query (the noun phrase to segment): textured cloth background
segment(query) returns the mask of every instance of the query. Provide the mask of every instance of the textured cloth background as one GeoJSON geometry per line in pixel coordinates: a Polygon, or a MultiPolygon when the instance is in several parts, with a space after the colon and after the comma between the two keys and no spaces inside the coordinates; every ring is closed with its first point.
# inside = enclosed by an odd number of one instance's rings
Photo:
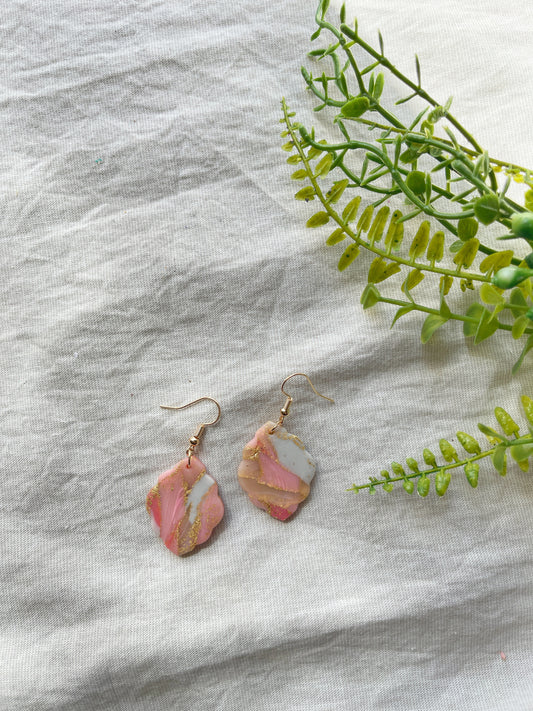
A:
{"type": "MultiPolygon", "coordinates": [[[[0,707],[2,711],[199,710],[384,711],[523,711],[533,708],[532,651],[531,477],[512,468],[505,481],[484,466],[476,492],[458,475],[444,499],[408,497],[403,491],[371,497],[344,492],[396,459],[413,456],[459,429],[475,432],[477,420],[489,422],[495,403],[518,415],[520,393],[531,393],[531,360],[516,379],[508,374],[520,347],[501,336],[472,349],[452,324],[424,348],[419,343],[420,318],[409,316],[389,332],[392,311],[383,306],[363,314],[359,300],[365,276],[364,261],[340,275],[335,268],[340,251],[324,247],[325,232],[304,229],[311,206],[294,202],[290,170],[280,149],[279,101],[283,95],[306,124],[324,125],[299,75],[314,27],[315,2],[123,0],[7,0],[0,11],[1,192],[1,339],[2,442],[0,707]],[[227,514],[209,545],[186,559],[175,558],[153,534],[143,501],[160,473],[180,459],[195,425],[213,412],[208,403],[177,414],[159,410],[160,402],[181,403],[208,394],[222,401],[223,421],[208,431],[199,454],[219,483],[227,514]],[[319,464],[311,496],[296,517],[284,525],[252,507],[235,479],[242,448],[261,424],[279,414],[281,379],[295,370],[305,370],[336,405],[317,399],[304,381],[291,381],[295,402],[287,426],[300,436],[319,464]]],[[[357,11],[362,35],[373,42],[380,27],[389,57],[413,77],[415,51],[419,53],[425,87],[442,101],[454,93],[454,111],[494,155],[533,166],[531,139],[531,3],[527,0],[423,3],[361,0],[348,6],[349,18],[357,11]]]]}

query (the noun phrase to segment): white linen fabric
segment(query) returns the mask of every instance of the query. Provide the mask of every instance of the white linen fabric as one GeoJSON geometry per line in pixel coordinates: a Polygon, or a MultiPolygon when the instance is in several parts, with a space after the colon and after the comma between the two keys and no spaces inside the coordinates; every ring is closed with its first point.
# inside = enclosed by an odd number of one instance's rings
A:
{"type": "MultiPolygon", "coordinates": [[[[419,341],[420,319],[410,315],[389,332],[392,311],[380,306],[364,313],[359,303],[368,260],[337,273],[338,249],[324,247],[326,231],[304,229],[312,206],[295,202],[279,134],[280,100],[283,95],[303,122],[327,130],[299,74],[314,27],[315,2],[159,0],[8,0],[1,8],[2,226],[1,432],[3,448],[0,708],[4,711],[275,710],[523,711],[533,708],[532,651],[531,476],[512,468],[505,479],[483,466],[477,491],[457,475],[444,499],[410,497],[400,488],[389,495],[357,496],[344,490],[386,467],[464,429],[473,433],[499,403],[519,418],[519,395],[531,391],[531,360],[515,379],[508,372],[520,348],[502,335],[473,348],[452,324],[424,348],[419,341]],[[181,458],[196,424],[214,412],[207,402],[179,413],[160,410],[159,403],[180,404],[207,394],[222,402],[223,420],[208,430],[198,454],[219,484],[227,514],[210,542],[190,557],[176,558],[153,534],[143,501],[158,475],[181,458]],[[302,378],[289,383],[295,401],[286,427],[300,437],[318,464],[311,495],[294,519],[282,524],[252,506],[235,478],[243,446],[283,403],[279,383],[291,372],[304,370],[335,405],[316,397],[302,378]]],[[[425,87],[442,101],[454,94],[454,111],[494,155],[531,165],[531,3],[527,0],[423,3],[361,0],[348,6],[348,18],[358,14],[361,33],[373,42],[381,27],[388,56],[414,77],[414,52],[420,56],[425,87]]]]}

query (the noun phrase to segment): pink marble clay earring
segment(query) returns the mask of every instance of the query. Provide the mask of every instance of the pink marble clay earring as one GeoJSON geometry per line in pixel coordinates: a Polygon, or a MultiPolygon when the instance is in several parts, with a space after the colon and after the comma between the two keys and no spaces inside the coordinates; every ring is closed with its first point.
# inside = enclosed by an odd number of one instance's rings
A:
{"type": "Polygon", "coordinates": [[[334,401],[318,392],[307,375],[303,373],[295,373],[285,378],[280,389],[287,399],[280,411],[280,416],[277,423],[267,422],[257,431],[253,439],[244,447],[242,460],[238,470],[238,478],[241,486],[248,495],[253,504],[266,511],[273,517],[283,521],[290,517],[307,497],[310,491],[310,485],[315,473],[315,464],[302,443],[297,437],[291,434],[282,426],[284,419],[288,414],[293,398],[284,391],[285,382],[296,376],[302,376],[306,378],[316,394],[330,402],[334,401]]]}
{"type": "Polygon", "coordinates": [[[169,550],[180,556],[189,553],[198,545],[208,540],[213,530],[220,522],[224,513],[224,505],[218,494],[217,482],[207,473],[204,464],[193,454],[207,426],[215,424],[220,419],[221,411],[219,403],[211,397],[203,397],[182,406],[160,406],[164,409],[181,410],[204,400],[209,400],[215,403],[218,409],[217,419],[200,425],[195,434],[191,436],[185,458],[180,461],[174,468],[160,475],[157,483],[149,492],[146,502],[146,508],[152,519],[153,526],[169,550]]]}

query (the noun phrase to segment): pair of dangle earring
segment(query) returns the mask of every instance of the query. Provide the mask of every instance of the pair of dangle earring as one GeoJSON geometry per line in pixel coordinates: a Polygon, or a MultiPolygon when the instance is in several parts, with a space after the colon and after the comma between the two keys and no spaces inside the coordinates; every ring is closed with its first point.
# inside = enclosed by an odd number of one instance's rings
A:
{"type": "MultiPolygon", "coordinates": [[[[224,515],[224,505],[218,493],[218,485],[194,453],[207,426],[216,424],[220,420],[221,412],[219,403],[211,397],[203,397],[181,406],[160,406],[164,409],[181,410],[205,400],[213,401],[218,409],[218,416],[211,422],[201,424],[195,434],[191,436],[185,457],[172,469],[160,475],[157,484],[149,492],[146,503],[147,511],[151,516],[154,527],[168,548],[177,555],[184,555],[190,552],[198,545],[207,541],[224,515]]],[[[285,390],[286,382],[297,375],[305,377],[316,394],[329,401],[333,400],[317,391],[308,376],[303,373],[296,373],[287,377],[282,383],[281,390],[286,399],[277,422],[266,422],[256,433],[253,439],[245,446],[241,463],[238,470],[238,481],[254,505],[268,512],[272,517],[283,521],[290,517],[309,494],[311,482],[315,473],[315,463],[298,437],[289,433],[282,425],[294,399],[285,390]]]]}

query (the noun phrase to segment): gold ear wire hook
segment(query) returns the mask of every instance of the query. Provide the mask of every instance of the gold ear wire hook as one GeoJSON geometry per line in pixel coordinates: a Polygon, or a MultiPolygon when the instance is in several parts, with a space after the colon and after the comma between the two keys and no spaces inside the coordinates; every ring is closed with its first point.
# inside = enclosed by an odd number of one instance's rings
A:
{"type": "Polygon", "coordinates": [[[317,391],[309,377],[304,373],[294,373],[286,378],[283,382],[281,388],[282,393],[288,397],[291,397],[284,389],[285,384],[292,378],[296,376],[302,376],[306,378],[315,394],[333,403],[335,403],[333,399],[323,395],[317,391]]]}
{"type": "Polygon", "coordinates": [[[199,443],[204,433],[206,427],[216,424],[219,420],[221,416],[221,408],[219,403],[213,398],[205,396],[197,399],[181,406],[172,406],[160,405],[161,409],[178,410],[182,410],[192,406],[202,401],[207,400],[214,402],[218,410],[217,418],[210,422],[200,424],[196,432],[189,438],[189,446],[186,452],[188,459],[188,466],[190,466],[192,456],[196,447],[199,443]]]}
{"type": "Polygon", "coordinates": [[[274,428],[270,431],[271,435],[276,429],[282,425],[285,417],[289,414],[289,409],[294,399],[284,389],[285,384],[292,378],[296,376],[302,376],[306,378],[315,394],[316,394],[322,398],[334,403],[334,400],[318,392],[310,379],[305,373],[294,373],[287,377],[283,382],[281,386],[281,391],[287,398],[285,403],[280,410],[280,416],[274,428]]]}

